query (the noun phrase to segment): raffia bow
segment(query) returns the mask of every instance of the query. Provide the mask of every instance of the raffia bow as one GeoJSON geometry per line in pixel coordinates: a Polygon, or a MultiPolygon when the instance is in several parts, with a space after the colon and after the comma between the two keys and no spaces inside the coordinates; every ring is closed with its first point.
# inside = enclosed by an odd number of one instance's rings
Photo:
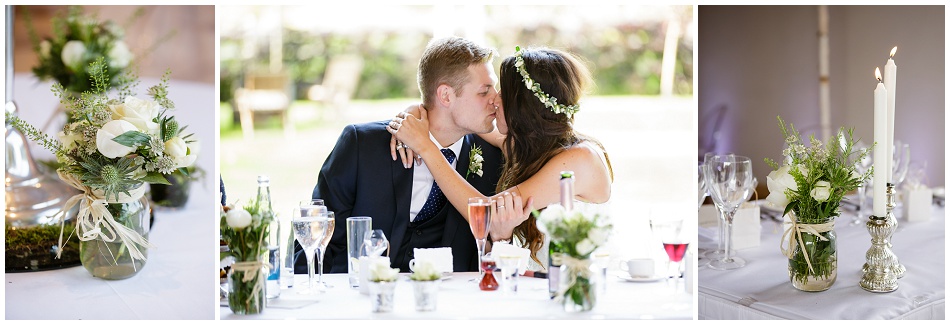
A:
{"type": "Polygon", "coordinates": [[[144,185],[130,192],[128,196],[122,195],[112,200],[105,199],[89,187],[84,185],[76,176],[58,170],[57,173],[63,182],[83,192],[70,198],[66,203],[63,209],[55,217],[60,217],[61,229],[56,257],[60,259],[64,244],[63,237],[66,215],[75,206],[79,205],[79,212],[77,216],[77,226],[78,236],[81,241],[100,239],[106,242],[113,242],[118,238],[127,249],[132,259],[145,260],[147,259],[141,249],[154,247],[138,233],[116,221],[107,208],[108,203],[128,203],[136,201],[144,195],[145,189],[144,185]]]}
{"type": "MultiPolygon", "coordinates": [[[[798,223],[794,213],[788,214],[790,221],[785,221],[785,225],[791,225],[784,232],[780,244],[780,248],[783,254],[789,259],[793,258],[796,245],[804,247],[804,243],[801,234],[803,231],[816,236],[819,240],[826,241],[830,240],[820,234],[834,229],[834,220],[821,224],[804,224],[798,223]],[[786,242],[788,243],[788,248],[784,247],[786,242]]],[[[810,272],[815,273],[809,256],[807,250],[803,249],[802,253],[808,266],[810,272]]]]}
{"type": "Polygon", "coordinates": [[[558,302],[562,300],[567,290],[575,285],[578,277],[591,278],[593,274],[590,269],[592,261],[589,259],[578,259],[562,253],[561,258],[561,265],[566,266],[568,270],[567,274],[562,274],[561,276],[567,276],[568,283],[565,285],[559,285],[557,297],[558,302]]]}
{"type": "Polygon", "coordinates": [[[258,296],[260,291],[263,290],[264,276],[260,270],[263,266],[269,269],[275,267],[268,263],[261,261],[247,261],[243,262],[237,262],[231,265],[232,272],[244,272],[241,281],[245,283],[254,280],[256,276],[258,278],[251,290],[251,293],[245,302],[246,305],[251,305],[253,299],[255,305],[259,305],[258,296]]]}

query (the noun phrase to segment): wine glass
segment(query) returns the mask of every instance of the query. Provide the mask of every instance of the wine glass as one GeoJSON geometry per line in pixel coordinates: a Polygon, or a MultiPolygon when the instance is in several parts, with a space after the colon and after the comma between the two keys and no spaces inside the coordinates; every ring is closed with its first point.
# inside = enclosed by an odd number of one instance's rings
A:
{"type": "Polygon", "coordinates": [[[325,206],[325,201],[322,199],[311,199],[309,200],[305,200],[299,201],[299,206],[325,206]]]}
{"type": "MultiPolygon", "coordinates": [[[[493,202],[491,198],[485,197],[473,197],[468,199],[468,219],[471,230],[477,245],[479,261],[485,254],[485,249],[491,217],[490,212],[490,207],[493,202]]],[[[485,273],[482,269],[482,275],[485,273]]]]}
{"type": "Polygon", "coordinates": [[[670,273],[670,278],[682,278],[683,274],[682,267],[682,261],[688,246],[688,240],[683,235],[683,219],[658,219],[650,219],[650,226],[653,233],[661,242],[668,256],[668,261],[667,266],[670,273]]]}
{"type": "Polygon", "coordinates": [[[698,206],[701,207],[707,195],[705,187],[704,164],[700,164],[698,168],[698,206]]]}
{"type": "Polygon", "coordinates": [[[318,209],[309,209],[306,207],[295,208],[294,218],[292,220],[294,236],[306,254],[308,270],[308,284],[306,288],[299,289],[297,293],[306,294],[314,293],[314,284],[313,282],[315,270],[314,261],[314,253],[326,235],[326,229],[329,225],[331,218],[327,218],[327,213],[317,214],[318,209]]]}
{"type": "Polygon", "coordinates": [[[364,237],[364,248],[367,252],[367,256],[382,256],[383,253],[386,252],[388,257],[389,243],[382,229],[374,229],[367,231],[364,237]]]}
{"type": "Polygon", "coordinates": [[[733,220],[739,205],[745,201],[752,190],[753,178],[751,160],[747,157],[727,155],[712,158],[707,162],[706,181],[710,194],[714,201],[721,205],[725,231],[724,235],[721,239],[725,243],[723,258],[711,260],[709,266],[714,269],[725,270],[740,268],[745,265],[745,261],[734,254],[731,250],[733,220]]]}
{"type": "Polygon", "coordinates": [[[325,215],[327,219],[324,228],[325,233],[322,239],[318,244],[316,255],[318,266],[318,277],[317,281],[318,287],[321,291],[325,291],[333,286],[323,281],[322,277],[324,270],[324,259],[326,248],[331,239],[335,229],[335,217],[334,212],[327,211],[325,215]]]}
{"type": "Polygon", "coordinates": [[[894,156],[893,175],[891,181],[894,185],[898,189],[905,179],[907,174],[910,160],[909,144],[900,142],[898,141],[895,146],[894,156]]]}
{"type": "MultiPolygon", "coordinates": [[[[713,203],[719,213],[719,218],[717,218],[718,231],[719,239],[717,243],[717,249],[707,251],[703,254],[702,258],[713,260],[720,259],[724,256],[725,242],[722,238],[725,238],[725,225],[723,221],[724,219],[722,204],[713,199],[713,203]]],[[[704,162],[701,167],[703,171],[703,181],[704,191],[706,195],[710,195],[708,185],[706,178],[708,168],[707,163],[714,158],[725,157],[725,155],[721,156],[713,153],[706,153],[704,157],[704,162]]],[[[728,156],[732,156],[732,154],[728,154],[728,156]]],[[[731,253],[735,253],[733,250],[731,253]]]]}
{"type": "MultiPolygon", "coordinates": [[[[868,182],[864,181],[857,188],[858,206],[854,217],[849,225],[853,226],[861,224],[866,220],[866,207],[868,182]]],[[[871,154],[867,154],[862,159],[855,161],[855,171],[862,175],[869,170],[873,162],[871,154]]],[[[854,148],[857,152],[861,152],[867,149],[867,147],[863,142],[858,141],[854,148]]]]}

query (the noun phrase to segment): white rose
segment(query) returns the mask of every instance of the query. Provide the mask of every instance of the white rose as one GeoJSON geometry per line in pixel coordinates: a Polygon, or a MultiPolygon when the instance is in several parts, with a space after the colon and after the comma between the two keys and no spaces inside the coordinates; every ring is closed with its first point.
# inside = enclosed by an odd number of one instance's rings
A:
{"type": "Polygon", "coordinates": [[[164,143],[164,154],[174,159],[187,155],[188,148],[184,140],[176,136],[170,139],[164,143]]]}
{"type": "Polygon", "coordinates": [[[394,281],[398,275],[399,269],[390,268],[389,258],[382,257],[384,258],[375,258],[370,262],[371,264],[369,268],[369,280],[374,282],[385,281],[394,281]]]}
{"type": "Polygon", "coordinates": [[[830,187],[830,183],[826,181],[817,181],[814,187],[810,193],[811,197],[815,199],[816,201],[821,202],[827,201],[830,196],[831,189],[830,187]]]}
{"type": "Polygon", "coordinates": [[[61,53],[61,58],[65,66],[66,66],[75,71],[82,71],[82,65],[83,57],[86,51],[85,45],[81,41],[75,40],[67,42],[64,46],[61,53]]]}
{"type": "Polygon", "coordinates": [[[135,148],[126,146],[114,141],[115,140],[112,139],[129,131],[138,131],[134,125],[126,121],[120,120],[114,120],[107,123],[100,129],[96,132],[96,147],[100,153],[109,158],[115,158],[127,155],[135,150],[135,148]]]}
{"type": "Polygon", "coordinates": [[[791,169],[787,165],[781,167],[777,170],[770,172],[767,176],[767,186],[769,190],[769,196],[765,199],[775,206],[783,209],[790,203],[790,199],[785,194],[786,189],[797,191],[797,185],[793,177],[787,172],[791,169]]]}
{"type": "Polygon", "coordinates": [[[124,68],[128,66],[133,57],[133,55],[129,50],[125,43],[121,41],[117,41],[110,50],[108,54],[110,60],[110,64],[109,64],[111,68],[124,68]]]}
{"type": "Polygon", "coordinates": [[[478,154],[476,154],[473,159],[475,163],[480,163],[484,160],[482,156],[478,154]]]}
{"type": "Polygon", "coordinates": [[[252,217],[250,213],[244,209],[230,209],[226,215],[226,221],[227,225],[235,230],[240,230],[250,225],[252,221],[252,217]]]}
{"type": "Polygon", "coordinates": [[[575,247],[578,254],[582,255],[586,255],[592,252],[596,247],[594,243],[589,239],[586,238],[577,243],[575,247]]]}
{"type": "Polygon", "coordinates": [[[48,40],[44,40],[39,44],[40,50],[40,57],[44,59],[46,59],[50,57],[51,45],[49,41],[48,40]]]}
{"type": "Polygon", "coordinates": [[[157,117],[160,111],[160,107],[156,102],[149,100],[143,100],[130,96],[126,98],[124,103],[116,105],[109,105],[110,110],[113,112],[112,117],[116,120],[124,120],[129,122],[139,129],[138,130],[144,133],[155,134],[159,131],[159,124],[152,120],[157,117]]]}
{"type": "Polygon", "coordinates": [[[200,151],[200,143],[196,140],[190,143],[187,143],[187,150],[186,155],[181,157],[173,158],[178,168],[183,168],[192,166],[195,162],[200,151]]]}
{"type": "Polygon", "coordinates": [[[588,232],[587,236],[594,244],[598,246],[602,245],[606,242],[609,232],[604,228],[593,228],[588,232]]]}

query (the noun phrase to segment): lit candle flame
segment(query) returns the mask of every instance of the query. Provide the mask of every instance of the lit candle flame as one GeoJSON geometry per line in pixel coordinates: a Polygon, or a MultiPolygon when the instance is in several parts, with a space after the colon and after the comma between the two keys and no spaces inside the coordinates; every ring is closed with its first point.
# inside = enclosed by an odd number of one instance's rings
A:
{"type": "Polygon", "coordinates": [[[890,52],[890,57],[893,58],[896,53],[897,47],[895,46],[890,52]]]}
{"type": "Polygon", "coordinates": [[[881,73],[879,67],[876,67],[875,70],[875,76],[878,81],[881,82],[882,78],[881,73]]]}

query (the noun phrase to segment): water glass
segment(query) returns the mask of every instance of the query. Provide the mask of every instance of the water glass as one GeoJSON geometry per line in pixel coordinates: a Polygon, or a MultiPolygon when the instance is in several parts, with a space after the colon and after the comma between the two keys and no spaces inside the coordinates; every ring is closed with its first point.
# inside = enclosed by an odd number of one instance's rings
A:
{"type": "Polygon", "coordinates": [[[501,273],[502,271],[502,291],[509,295],[515,294],[517,292],[518,282],[519,268],[521,257],[516,255],[500,255],[497,257],[497,261],[501,273]]]}
{"type": "Polygon", "coordinates": [[[355,288],[359,287],[359,261],[361,256],[367,256],[364,246],[365,237],[367,232],[372,229],[372,218],[367,216],[355,216],[346,218],[347,253],[348,255],[348,277],[351,288],[355,288]]]}

